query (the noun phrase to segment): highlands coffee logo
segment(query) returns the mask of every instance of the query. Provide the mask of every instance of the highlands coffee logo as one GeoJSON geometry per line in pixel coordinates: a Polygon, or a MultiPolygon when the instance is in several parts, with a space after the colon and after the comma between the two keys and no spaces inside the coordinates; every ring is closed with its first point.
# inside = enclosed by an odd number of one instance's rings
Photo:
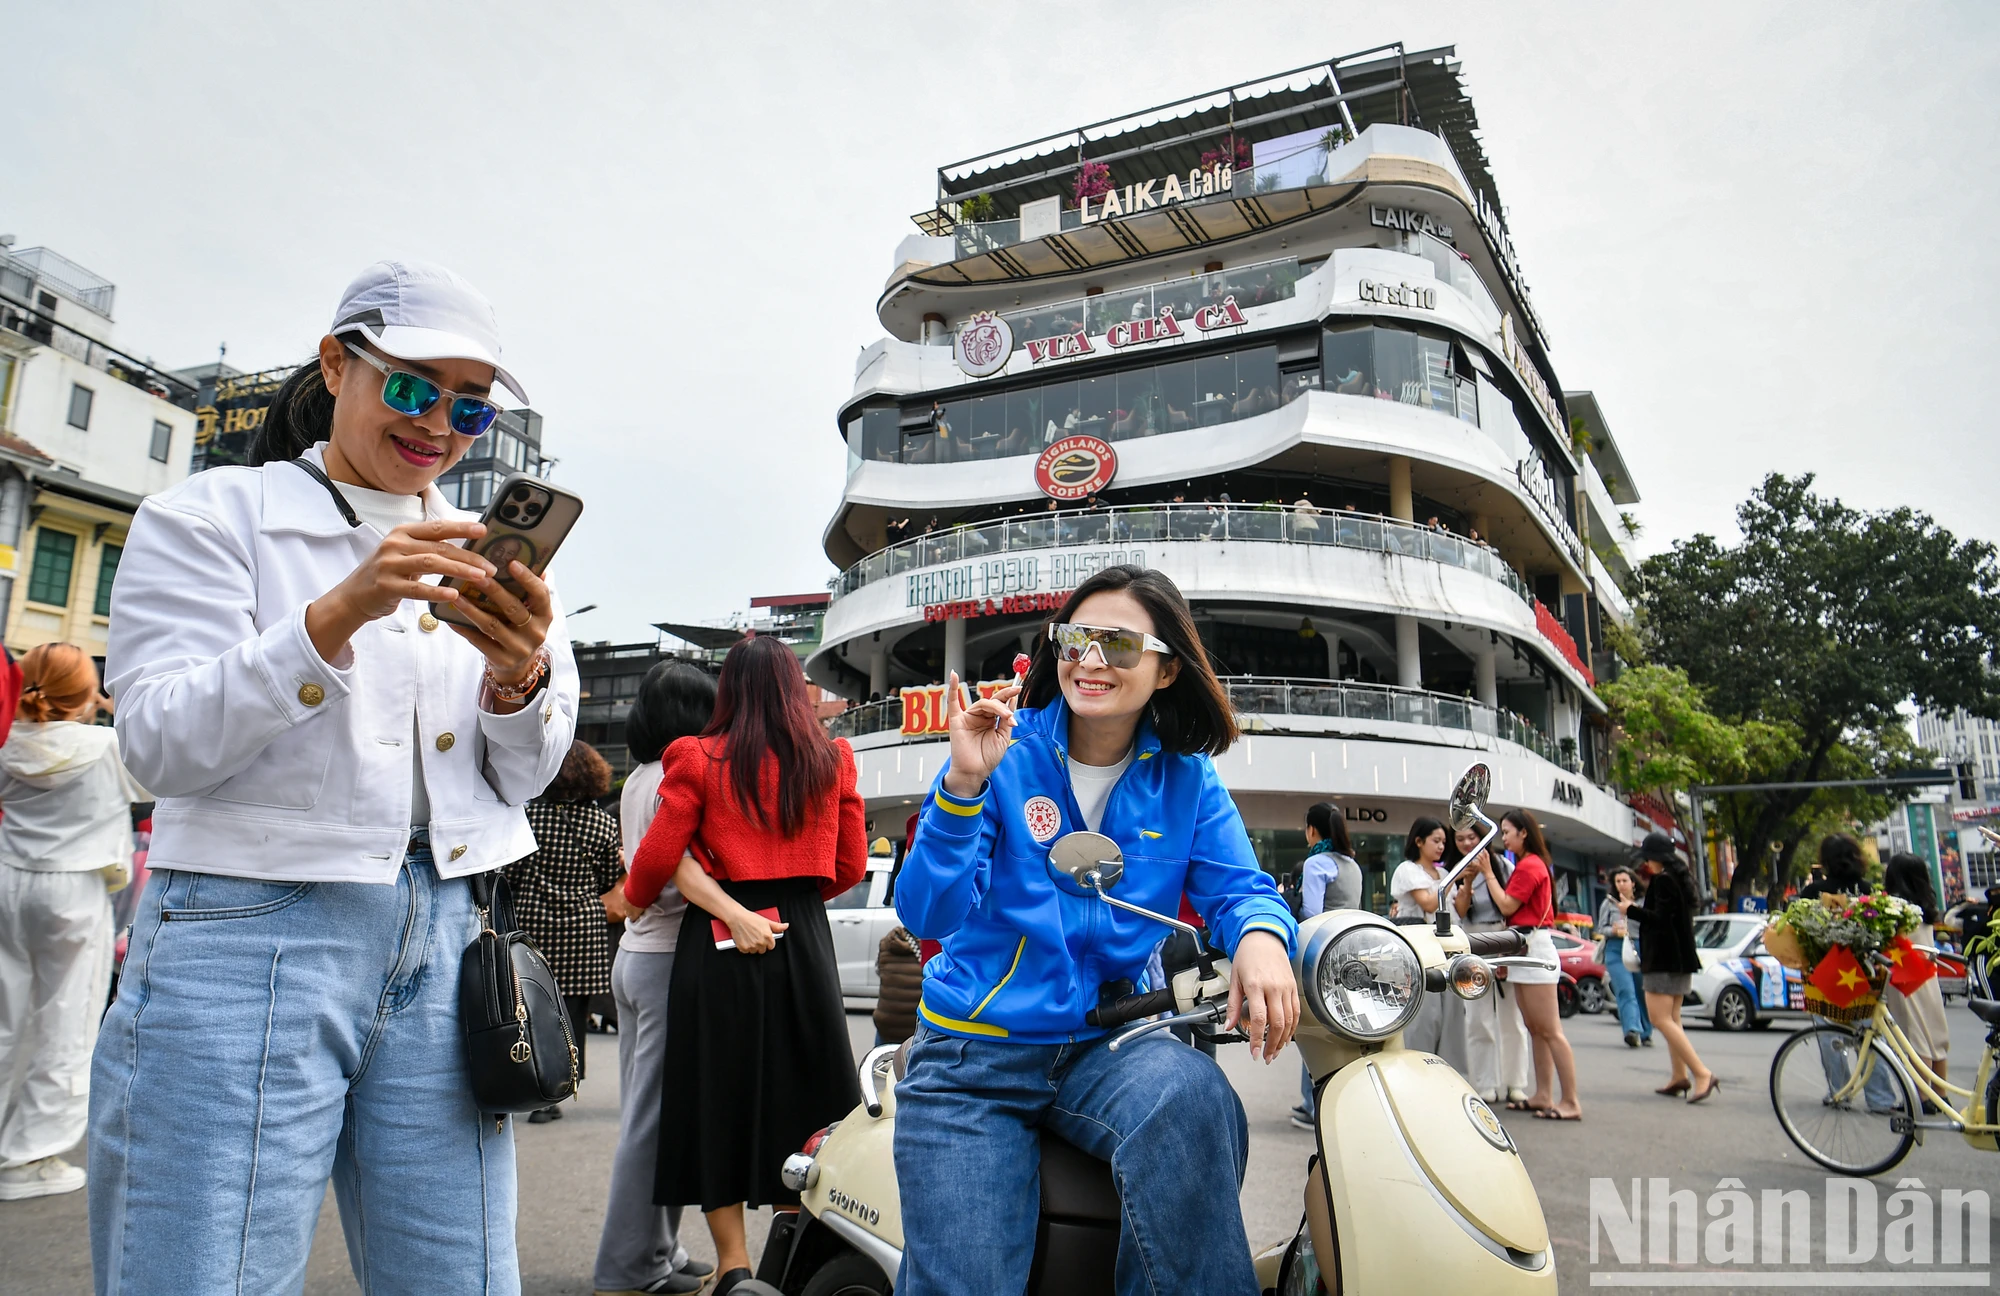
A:
{"type": "Polygon", "coordinates": [[[1629,1180],[1629,1197],[1620,1194],[1621,1180],[1593,1177],[1589,1182],[1589,1258],[1592,1287],[1966,1287],[1990,1290],[1991,1197],[1986,1189],[1929,1188],[1918,1178],[1904,1177],[1889,1191],[1866,1179],[1828,1178],[1817,1201],[1807,1190],[1748,1189],[1741,1179],[1723,1178],[1705,1196],[1663,1178],[1629,1180]]]}

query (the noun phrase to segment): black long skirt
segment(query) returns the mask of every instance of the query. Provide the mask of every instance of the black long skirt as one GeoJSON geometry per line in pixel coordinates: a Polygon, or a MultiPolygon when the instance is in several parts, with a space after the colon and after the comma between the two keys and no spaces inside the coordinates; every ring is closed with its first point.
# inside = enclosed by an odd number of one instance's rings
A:
{"type": "Polygon", "coordinates": [[[817,1130],[846,1115],[861,1101],[842,1001],[836,957],[817,879],[721,883],[729,896],[752,910],[776,907],[787,928],[772,951],[757,956],[715,947],[710,914],[690,902],[679,937],[669,996],[666,1066],[654,1202],[661,1205],[698,1205],[705,1211],[742,1201],[750,1207],[798,1204],[799,1197],[780,1181],[781,1164],[817,1130]]]}

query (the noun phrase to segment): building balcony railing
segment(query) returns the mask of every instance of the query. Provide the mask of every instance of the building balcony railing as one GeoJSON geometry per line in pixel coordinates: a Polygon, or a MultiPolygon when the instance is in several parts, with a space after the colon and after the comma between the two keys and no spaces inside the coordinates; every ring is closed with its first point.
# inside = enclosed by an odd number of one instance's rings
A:
{"type": "MultiPolygon", "coordinates": [[[[1236,713],[1250,732],[1287,732],[1286,717],[1404,723],[1461,731],[1512,742],[1564,770],[1603,783],[1601,770],[1587,767],[1573,742],[1559,743],[1550,739],[1526,718],[1503,708],[1491,707],[1470,698],[1364,682],[1245,676],[1231,676],[1221,679],[1236,713]]],[[[898,697],[848,708],[827,721],[829,732],[838,739],[901,731],[904,710],[898,697]]],[[[943,739],[941,734],[910,735],[912,741],[943,739]]]]}
{"type": "Polygon", "coordinates": [[[1466,569],[1501,583],[1530,606],[1535,600],[1525,580],[1490,547],[1457,535],[1378,515],[1283,505],[1165,503],[1041,513],[952,528],[896,543],[850,566],[837,577],[832,591],[836,600],[873,582],[936,565],[1054,547],[1176,541],[1251,541],[1328,545],[1406,556],[1466,569]]]}
{"type": "Polygon", "coordinates": [[[194,384],[127,355],[11,298],[0,297],[0,327],[8,329],[188,411],[196,407],[197,389],[194,384]]]}

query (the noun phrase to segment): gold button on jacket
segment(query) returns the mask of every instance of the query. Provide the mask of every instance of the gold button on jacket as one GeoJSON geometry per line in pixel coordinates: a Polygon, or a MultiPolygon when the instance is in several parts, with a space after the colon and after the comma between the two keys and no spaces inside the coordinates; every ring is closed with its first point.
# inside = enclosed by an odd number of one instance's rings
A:
{"type": "Polygon", "coordinates": [[[449,751],[455,743],[455,739],[452,733],[447,732],[440,735],[436,741],[436,748],[441,752],[449,751]]]}
{"type": "Polygon", "coordinates": [[[468,848],[466,845],[457,845],[449,852],[449,860],[455,861],[464,855],[468,848]]]}
{"type": "Polygon", "coordinates": [[[427,633],[436,631],[440,624],[438,618],[429,612],[424,612],[419,619],[419,625],[421,630],[427,633]]]}
{"type": "Polygon", "coordinates": [[[307,682],[299,688],[297,696],[301,704],[308,707],[316,707],[324,701],[325,695],[324,689],[319,684],[307,682]]]}

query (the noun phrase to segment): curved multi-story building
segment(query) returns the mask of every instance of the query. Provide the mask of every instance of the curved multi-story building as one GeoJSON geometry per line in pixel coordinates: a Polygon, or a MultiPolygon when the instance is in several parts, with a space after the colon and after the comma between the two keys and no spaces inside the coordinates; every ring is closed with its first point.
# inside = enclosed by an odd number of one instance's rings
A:
{"type": "Polygon", "coordinates": [[[971,681],[1000,680],[1067,590],[1103,565],[1131,561],[1167,572],[1186,593],[1246,732],[1217,765],[1274,872],[1302,855],[1305,807],[1331,795],[1344,806],[1379,905],[1411,819],[1436,812],[1455,774],[1475,755],[1494,765],[1496,802],[1531,807],[1547,826],[1562,886],[1587,903],[1598,864],[1634,841],[1635,815],[1603,782],[1607,731],[1597,672],[1613,668],[1602,623],[1627,619],[1618,504],[1638,499],[1590,393],[1563,393],[1513,250],[1452,52],[1390,46],[1070,131],[940,169],[937,206],[901,244],[877,309],[885,336],[864,348],[838,422],[849,449],[846,490],[823,540],[839,574],[809,677],[855,703],[835,727],[854,740],[875,831],[897,838],[947,752],[932,705],[949,671],[971,681]]]}

